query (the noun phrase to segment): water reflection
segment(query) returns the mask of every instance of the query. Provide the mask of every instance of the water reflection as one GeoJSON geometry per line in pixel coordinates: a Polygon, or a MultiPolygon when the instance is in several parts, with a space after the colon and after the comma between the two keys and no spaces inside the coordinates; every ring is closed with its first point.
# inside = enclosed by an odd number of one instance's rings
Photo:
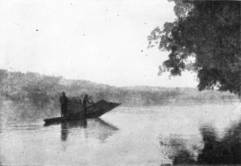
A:
{"type": "Polygon", "coordinates": [[[168,139],[167,143],[162,140],[160,142],[161,146],[169,146],[172,151],[168,157],[173,160],[173,164],[231,164],[241,164],[241,121],[232,125],[223,132],[224,136],[222,137],[219,136],[218,133],[214,127],[209,125],[202,126],[200,129],[202,140],[202,146],[188,146],[188,140],[185,140],[180,137],[173,137],[168,139]]]}
{"type": "Polygon", "coordinates": [[[84,136],[87,140],[89,137],[98,139],[102,141],[105,141],[108,137],[112,135],[119,129],[113,125],[99,118],[95,118],[97,119],[91,119],[85,120],[87,119],[82,120],[78,120],[70,121],[60,122],[49,124],[45,124],[45,126],[57,125],[60,124],[61,130],[61,136],[60,136],[62,141],[67,141],[68,138],[71,132],[75,132],[77,130],[78,133],[82,133],[78,131],[84,130],[84,136]]]}
{"type": "Polygon", "coordinates": [[[184,138],[180,135],[171,135],[170,137],[166,138],[160,138],[160,142],[159,142],[162,147],[164,147],[166,155],[172,162],[174,165],[179,164],[195,164],[199,149],[198,145],[190,145],[188,140],[184,138]]]}
{"type": "Polygon", "coordinates": [[[216,131],[213,127],[209,127],[205,126],[201,128],[201,132],[203,139],[204,146],[198,157],[198,163],[205,164],[241,164],[241,157],[240,159],[241,153],[241,121],[238,123],[233,125],[225,131],[224,137],[220,138],[219,139],[218,135],[216,131]]]}

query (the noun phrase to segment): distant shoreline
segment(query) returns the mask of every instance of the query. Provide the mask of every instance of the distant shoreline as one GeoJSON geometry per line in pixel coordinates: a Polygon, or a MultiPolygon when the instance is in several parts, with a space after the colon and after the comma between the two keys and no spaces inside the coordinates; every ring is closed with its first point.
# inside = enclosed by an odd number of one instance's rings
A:
{"type": "Polygon", "coordinates": [[[136,106],[163,105],[173,103],[185,102],[189,101],[190,103],[195,102],[195,103],[215,101],[223,101],[221,102],[229,101],[238,100],[238,97],[228,92],[220,92],[215,90],[211,90],[199,91],[194,88],[177,88],[155,87],[142,86],[126,87],[116,87],[84,80],[68,80],[61,77],[57,77],[44,75],[41,75],[37,73],[32,73],[10,72],[6,70],[0,70],[0,85],[1,83],[0,92],[1,96],[13,101],[20,102],[29,102],[37,106],[44,106],[49,104],[52,102],[58,102],[59,92],[65,91],[68,96],[79,96],[83,94],[83,93],[87,93],[92,96],[96,101],[102,99],[123,103],[121,105],[136,106]]]}

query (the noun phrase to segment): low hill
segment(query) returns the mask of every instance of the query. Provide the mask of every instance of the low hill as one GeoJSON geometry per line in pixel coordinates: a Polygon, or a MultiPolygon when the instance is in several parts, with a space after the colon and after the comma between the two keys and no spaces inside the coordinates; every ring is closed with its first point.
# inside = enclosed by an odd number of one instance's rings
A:
{"type": "Polygon", "coordinates": [[[116,87],[103,84],[100,84],[84,80],[68,80],[61,77],[55,77],[51,76],[41,75],[37,73],[32,73],[10,72],[6,70],[0,70],[0,85],[1,83],[0,92],[1,96],[7,99],[17,102],[29,102],[39,107],[43,107],[53,101],[57,101],[60,92],[65,91],[68,96],[78,96],[84,93],[87,93],[93,96],[95,100],[105,99],[117,102],[120,102],[124,105],[132,106],[141,105],[159,105],[166,104],[171,102],[188,101],[192,102],[209,101],[220,101],[233,100],[238,98],[234,95],[228,92],[208,91],[204,91],[200,92],[193,88],[174,88],[152,87],[145,86],[127,87],[116,87]]]}
{"type": "Polygon", "coordinates": [[[17,119],[25,120],[42,118],[46,117],[59,115],[59,98],[60,92],[65,91],[68,97],[75,96],[80,96],[84,93],[87,93],[93,97],[94,101],[102,99],[110,101],[122,103],[122,106],[146,106],[161,105],[173,103],[177,104],[187,103],[220,102],[237,100],[236,96],[228,92],[208,91],[204,91],[200,92],[193,88],[174,88],[152,87],[145,86],[131,87],[116,87],[103,84],[100,84],[84,80],[68,80],[61,77],[56,77],[38,74],[39,73],[32,73],[10,72],[6,70],[0,70],[0,110],[1,108],[0,117],[1,121],[8,119],[16,120],[17,119]]]}

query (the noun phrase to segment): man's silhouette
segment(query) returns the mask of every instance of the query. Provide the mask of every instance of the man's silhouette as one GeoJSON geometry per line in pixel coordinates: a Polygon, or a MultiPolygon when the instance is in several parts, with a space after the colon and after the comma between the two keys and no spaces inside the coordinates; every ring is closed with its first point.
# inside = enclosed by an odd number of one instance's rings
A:
{"type": "Polygon", "coordinates": [[[61,96],[60,97],[61,111],[61,117],[66,117],[67,109],[67,105],[68,99],[65,94],[65,92],[62,92],[61,96]]]}

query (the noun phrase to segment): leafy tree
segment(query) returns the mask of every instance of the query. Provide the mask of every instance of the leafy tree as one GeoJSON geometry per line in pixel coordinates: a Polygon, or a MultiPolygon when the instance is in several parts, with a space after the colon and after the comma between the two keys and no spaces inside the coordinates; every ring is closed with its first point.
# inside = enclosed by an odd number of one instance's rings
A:
{"type": "Polygon", "coordinates": [[[165,23],[163,29],[158,27],[153,30],[148,38],[150,47],[155,46],[157,43],[161,50],[165,50],[169,51],[168,59],[164,62],[162,67],[173,75],[181,75],[182,71],[187,70],[196,71],[199,80],[199,84],[198,86],[199,90],[210,89],[216,87],[220,90],[232,92],[241,96],[241,35],[241,2],[237,1],[231,1],[227,0],[225,1],[191,0],[169,0],[175,2],[174,10],[177,17],[174,21],[165,23]],[[190,61],[191,57],[195,61],[190,61]]]}

